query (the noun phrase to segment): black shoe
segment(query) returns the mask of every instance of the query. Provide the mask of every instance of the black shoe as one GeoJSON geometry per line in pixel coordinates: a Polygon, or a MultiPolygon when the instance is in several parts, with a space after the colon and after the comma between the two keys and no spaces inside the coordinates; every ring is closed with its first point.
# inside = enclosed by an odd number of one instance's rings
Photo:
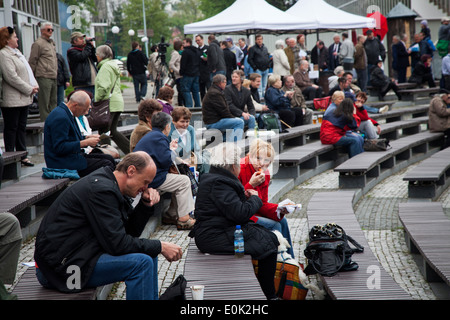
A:
{"type": "Polygon", "coordinates": [[[28,159],[23,159],[25,160],[21,160],[21,164],[24,166],[32,167],[35,165],[28,159]]]}

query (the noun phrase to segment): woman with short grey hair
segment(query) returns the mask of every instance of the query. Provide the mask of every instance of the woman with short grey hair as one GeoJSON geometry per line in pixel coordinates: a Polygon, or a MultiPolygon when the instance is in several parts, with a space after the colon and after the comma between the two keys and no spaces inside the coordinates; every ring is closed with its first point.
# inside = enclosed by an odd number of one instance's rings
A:
{"type": "MultiPolygon", "coordinates": [[[[124,102],[120,86],[120,69],[117,63],[113,59],[113,54],[111,48],[105,44],[96,48],[96,53],[98,73],[95,80],[95,100],[100,101],[109,99],[110,119],[110,125],[103,128],[98,128],[99,135],[100,134],[110,131],[112,139],[124,154],[128,154],[130,151],[130,142],[128,138],[124,136],[121,132],[117,130],[118,122],[120,118],[120,114],[124,111],[124,102]]],[[[101,139],[101,144],[111,144],[111,139],[101,139]]]]}
{"type": "Polygon", "coordinates": [[[165,213],[162,219],[165,224],[175,224],[178,230],[186,230],[191,229],[194,225],[195,221],[190,215],[194,210],[194,201],[191,186],[190,178],[186,175],[168,172],[177,156],[175,152],[178,147],[178,140],[173,140],[170,143],[168,136],[171,130],[172,117],[166,113],[162,112],[158,112],[153,115],[151,120],[152,130],[142,137],[136,145],[133,151],[146,151],[153,159],[157,168],[156,174],[148,188],[156,189],[160,192],[168,192],[172,193],[172,197],[170,207],[165,213]]]}
{"type": "Polygon", "coordinates": [[[235,143],[227,142],[212,148],[210,161],[211,167],[209,173],[203,174],[196,199],[195,213],[196,223],[193,230],[189,235],[195,238],[195,243],[201,252],[212,254],[234,254],[234,233],[238,224],[244,233],[244,251],[258,261],[258,272],[257,277],[263,292],[268,299],[276,299],[274,280],[278,242],[275,234],[262,226],[254,223],[249,219],[263,206],[256,190],[251,189],[245,190],[239,179],[241,150],[235,143]]]}
{"type": "Polygon", "coordinates": [[[276,49],[273,53],[273,73],[282,77],[286,76],[290,74],[290,66],[288,58],[284,50],[284,41],[280,39],[276,41],[275,46],[276,49]]]}

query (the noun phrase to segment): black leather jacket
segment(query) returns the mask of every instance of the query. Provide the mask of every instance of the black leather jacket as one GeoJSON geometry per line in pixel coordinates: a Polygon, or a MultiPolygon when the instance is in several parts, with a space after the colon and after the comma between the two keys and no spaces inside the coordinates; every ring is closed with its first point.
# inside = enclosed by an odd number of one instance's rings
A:
{"type": "Polygon", "coordinates": [[[73,86],[87,86],[94,85],[91,80],[91,70],[90,63],[94,64],[93,65],[97,73],[97,69],[95,66],[97,59],[95,54],[96,50],[89,41],[83,48],[77,47],[72,47],[68,49],[67,53],[67,57],[70,70],[72,77],[72,82],[73,86]]]}

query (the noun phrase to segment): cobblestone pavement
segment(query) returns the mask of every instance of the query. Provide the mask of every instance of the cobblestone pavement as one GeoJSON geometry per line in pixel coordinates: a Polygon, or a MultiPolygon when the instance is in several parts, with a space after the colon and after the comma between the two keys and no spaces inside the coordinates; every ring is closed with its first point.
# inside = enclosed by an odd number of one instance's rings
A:
{"type": "MultiPolygon", "coordinates": [[[[407,201],[407,183],[402,180],[404,174],[414,166],[414,165],[384,180],[359,200],[355,207],[355,212],[371,248],[385,269],[415,300],[435,300],[436,298],[430,286],[423,278],[413,258],[409,253],[404,239],[403,230],[398,219],[398,203],[407,201]]],[[[293,243],[296,256],[301,263],[305,263],[303,251],[307,241],[308,228],[306,215],[306,211],[309,200],[316,192],[338,190],[338,176],[334,171],[329,170],[301,184],[283,196],[281,200],[288,198],[303,205],[302,209],[288,218],[293,243]]],[[[159,261],[159,284],[161,294],[183,270],[187,247],[190,240],[188,236],[189,231],[177,231],[175,226],[163,225],[157,229],[152,238],[176,243],[183,248],[183,257],[180,261],[169,263],[161,255],[159,261]]],[[[19,278],[26,268],[21,262],[33,261],[34,238],[24,244],[21,253],[17,278],[19,278]]],[[[126,298],[126,289],[124,283],[118,283],[114,287],[109,299],[114,300],[122,300],[126,298]]],[[[448,212],[450,208],[450,191],[446,191],[439,199],[448,212]]],[[[310,291],[306,299],[317,299],[310,291]]],[[[316,278],[312,276],[309,281],[316,282],[316,278]]]]}

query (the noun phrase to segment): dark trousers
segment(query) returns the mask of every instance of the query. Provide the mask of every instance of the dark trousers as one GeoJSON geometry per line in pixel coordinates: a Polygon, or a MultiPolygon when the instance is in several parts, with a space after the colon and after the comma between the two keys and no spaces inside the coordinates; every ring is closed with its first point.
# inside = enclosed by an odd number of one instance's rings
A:
{"type": "Polygon", "coordinates": [[[133,81],[135,92],[135,98],[138,103],[143,99],[144,99],[147,93],[147,84],[148,86],[147,80],[146,73],[142,74],[133,75],[133,81]]]}
{"type": "Polygon", "coordinates": [[[319,98],[322,97],[323,90],[322,87],[319,86],[317,89],[311,86],[312,87],[308,87],[302,91],[302,92],[304,96],[307,101],[311,101],[315,98],[319,98]]]}
{"type": "MultiPolygon", "coordinates": [[[[278,112],[280,119],[291,127],[293,127],[303,125],[303,113],[302,108],[292,108],[290,109],[283,109],[278,112]]],[[[285,125],[282,126],[285,127],[285,125]]]]}
{"type": "MultiPolygon", "coordinates": [[[[23,107],[3,107],[1,108],[4,120],[4,129],[3,134],[5,149],[6,152],[19,151],[26,151],[26,130],[28,111],[29,106],[25,106],[23,107]]],[[[25,159],[26,155],[22,158],[25,159]]]]}
{"type": "Polygon", "coordinates": [[[258,260],[258,274],[257,278],[262,290],[267,298],[268,299],[276,298],[276,294],[274,282],[274,278],[276,270],[277,253],[273,253],[263,259],[258,260]]]}
{"type": "Polygon", "coordinates": [[[407,71],[407,67],[402,67],[404,68],[398,68],[400,69],[396,70],[397,74],[397,77],[398,83],[406,83],[407,81],[406,75],[407,71]]]}
{"type": "Polygon", "coordinates": [[[202,101],[208,89],[210,88],[211,84],[210,80],[209,79],[209,75],[208,73],[208,78],[207,80],[203,79],[200,76],[199,82],[199,84],[200,94],[201,99],[202,101]]]}
{"type": "Polygon", "coordinates": [[[96,154],[84,154],[85,159],[86,157],[87,162],[87,166],[85,169],[81,170],[78,171],[79,176],[82,177],[86,176],[96,170],[103,167],[110,167],[113,171],[115,168],[115,163],[114,159],[111,155],[107,154],[100,154],[94,153],[96,154]]]}
{"type": "MultiPolygon", "coordinates": [[[[109,131],[110,131],[110,135],[112,136],[112,139],[122,151],[125,155],[129,153],[130,151],[130,144],[129,139],[122,134],[122,133],[117,130],[119,119],[120,121],[120,116],[121,112],[112,112],[110,113],[111,119],[111,123],[110,127],[106,128],[102,128],[98,130],[99,134],[105,133],[109,131]]],[[[108,139],[103,139],[101,140],[101,144],[111,144],[111,138],[106,138],[108,139]]]]}

